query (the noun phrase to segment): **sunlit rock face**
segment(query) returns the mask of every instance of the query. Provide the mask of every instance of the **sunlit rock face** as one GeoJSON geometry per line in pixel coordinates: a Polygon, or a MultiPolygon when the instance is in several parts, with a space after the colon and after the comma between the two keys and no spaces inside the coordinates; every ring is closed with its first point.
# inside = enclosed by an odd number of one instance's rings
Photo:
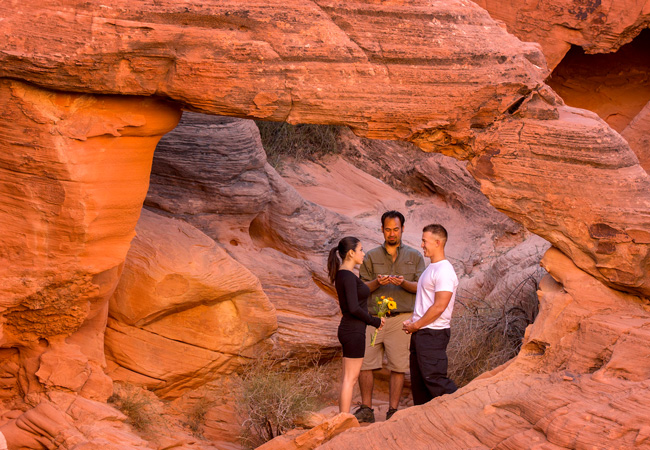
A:
{"type": "Polygon", "coordinates": [[[144,210],[136,228],[137,235],[128,253],[121,278],[110,303],[108,326],[106,333],[106,352],[110,363],[108,373],[115,380],[125,381],[145,386],[166,397],[174,397],[188,389],[198,387],[222,375],[232,373],[243,361],[269,349],[264,342],[277,328],[275,311],[262,290],[259,281],[247,269],[236,262],[210,238],[198,230],[183,222],[162,217],[144,210]]]}
{"type": "Polygon", "coordinates": [[[146,192],[153,151],[160,137],[175,126],[180,116],[180,110],[163,101],[143,98],[68,94],[40,89],[18,81],[2,80],[0,84],[0,104],[2,109],[0,159],[3,174],[0,186],[0,222],[3,232],[0,262],[2,321],[1,347],[9,349],[21,369],[15,371],[21,391],[27,394],[54,389],[71,390],[92,398],[106,399],[112,391],[110,380],[104,374],[103,334],[109,298],[119,278],[121,265],[127,252],[146,192]],[[71,363],[67,366],[58,362],[66,359],[71,363]]]}
{"type": "MultiPolygon", "coordinates": [[[[532,328],[521,356],[505,370],[432,405],[396,415],[408,419],[410,431],[422,428],[429,441],[450,442],[431,422],[446,423],[462,416],[474,420],[455,429],[469,430],[459,442],[521,447],[522,438],[563,447],[602,439],[603,419],[619,446],[646,445],[648,431],[636,423],[647,416],[647,366],[631,357],[632,349],[647,360],[645,340],[647,298],[650,294],[650,180],[626,141],[595,114],[569,107],[543,82],[549,71],[537,44],[522,44],[473,3],[464,0],[387,3],[322,1],[276,5],[210,1],[188,5],[172,1],[62,2],[30,1],[0,3],[0,164],[4,174],[0,197],[0,222],[2,226],[2,354],[9,362],[2,367],[4,392],[20,394],[35,405],[40,391],[67,391],[102,400],[108,396],[111,382],[103,374],[103,336],[109,298],[117,285],[147,187],[152,154],[159,137],[176,125],[182,108],[206,113],[292,122],[345,124],[362,137],[409,140],[423,149],[462,158],[493,206],[559,248],[572,262],[554,268],[549,258],[547,266],[566,292],[541,289],[554,314],[540,317],[545,329],[532,328]],[[436,407],[449,402],[443,417],[435,416],[436,407]],[[594,404],[603,405],[603,412],[584,414],[594,404]]],[[[335,305],[320,277],[304,275],[322,270],[322,259],[314,250],[357,227],[310,203],[264,166],[272,196],[265,207],[251,203],[249,227],[228,228],[227,244],[205,226],[196,226],[221,243],[266,286],[268,297],[285,298],[286,335],[278,339],[298,344],[307,326],[324,325],[307,337],[307,346],[333,348],[335,305]],[[297,279],[324,301],[307,315],[296,307],[304,298],[287,295],[297,279]],[[235,251],[253,241],[264,256],[235,251]],[[277,252],[292,256],[278,263],[277,252]]],[[[631,17],[634,25],[647,6],[609,7],[607,17],[631,17]]],[[[69,401],[60,400],[69,415],[82,420],[69,401]]],[[[629,41],[634,33],[620,33],[616,46],[629,41]]],[[[381,433],[405,429],[390,422],[381,433]]],[[[106,412],[101,423],[120,420],[106,412]]]]}
{"type": "Polygon", "coordinates": [[[548,82],[562,97],[569,105],[594,111],[625,138],[637,156],[642,167],[648,172],[650,165],[649,146],[650,124],[648,117],[650,109],[650,30],[644,30],[639,36],[613,53],[592,55],[585,54],[580,48],[573,47],[549,77],[548,82]]]}
{"type": "Polygon", "coordinates": [[[593,2],[575,1],[559,2],[544,1],[532,3],[521,0],[476,0],[477,4],[487,9],[492,17],[503,21],[508,30],[524,41],[536,42],[540,44],[552,73],[546,81],[563,99],[568,105],[594,111],[614,129],[623,135],[643,166],[648,172],[648,143],[644,136],[650,135],[650,126],[647,122],[647,112],[650,95],[648,80],[650,53],[650,33],[647,29],[650,23],[650,8],[647,3],[626,1],[614,2],[593,2]]]}
{"type": "Polygon", "coordinates": [[[337,123],[350,125],[354,132],[368,137],[409,140],[424,149],[470,160],[469,169],[493,205],[564,251],[583,269],[611,286],[645,295],[650,294],[647,222],[650,182],[625,141],[597,118],[564,107],[560,98],[542,83],[548,73],[542,52],[534,44],[522,44],[472,2],[460,0],[453,2],[414,2],[406,4],[356,4],[329,2],[275,6],[209,3],[188,10],[174,2],[150,4],[122,2],[108,6],[90,1],[74,9],[51,14],[58,7],[45,2],[31,3],[29,16],[3,4],[4,51],[0,53],[0,76],[20,78],[42,85],[68,90],[163,96],[201,112],[311,123],[337,123]],[[593,204],[585,200],[584,192],[598,192],[593,204]],[[65,38],[58,42],[45,37],[54,31],[65,38]],[[621,211],[620,197],[629,199],[621,211]]]}

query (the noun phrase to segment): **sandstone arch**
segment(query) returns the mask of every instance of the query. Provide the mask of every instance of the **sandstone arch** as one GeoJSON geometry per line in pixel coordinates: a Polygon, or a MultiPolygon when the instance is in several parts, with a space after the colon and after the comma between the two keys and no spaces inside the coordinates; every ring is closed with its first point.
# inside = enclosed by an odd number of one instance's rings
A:
{"type": "Polygon", "coordinates": [[[205,4],[194,12],[169,2],[155,6],[123,1],[106,8],[93,1],[60,13],[57,2],[32,3],[29,16],[3,6],[5,39],[0,76],[20,79],[45,87],[69,91],[167,97],[185,107],[208,113],[309,123],[340,123],[369,138],[394,138],[412,141],[422,148],[472,160],[471,167],[493,205],[559,247],[583,269],[612,286],[644,295],[650,294],[647,219],[649,180],[626,143],[593,115],[568,108],[541,82],[547,73],[542,54],[535,46],[516,41],[471,2],[417,2],[380,5],[326,1],[278,7],[232,3],[205,4]],[[553,160],[580,177],[553,179],[553,160]],[[587,191],[602,192],[598,202],[593,204],[580,193],[587,191]],[[620,213],[617,196],[630,199],[620,213]],[[527,180],[510,184],[515,172],[527,180]],[[63,35],[62,42],[53,42],[47,35],[63,35]]]}
{"type": "MultiPolygon", "coordinates": [[[[82,301],[52,305],[55,317],[73,312],[68,328],[50,332],[55,340],[101,339],[108,296],[114,288],[142,205],[152,151],[158,138],[176,124],[181,107],[204,113],[309,123],[336,123],[348,125],[358,134],[372,138],[410,140],[426,151],[437,151],[470,161],[469,168],[494,206],[555,245],[581,269],[612,288],[629,294],[606,290],[602,297],[622,305],[617,314],[635,314],[644,330],[650,289],[650,179],[625,141],[594,114],[567,107],[542,81],[548,73],[540,50],[509,35],[472,2],[461,0],[450,2],[301,2],[280,7],[257,3],[204,2],[201,8],[172,1],[146,2],[81,3],[65,8],[55,1],[23,2],[24,11],[6,3],[0,5],[0,87],[3,115],[0,124],[0,163],[12,177],[0,202],[0,222],[8,233],[15,229],[16,217],[38,223],[28,232],[14,232],[3,252],[4,331],[1,345],[25,347],[22,387],[27,394],[41,391],[39,382],[100,399],[106,397],[101,371],[101,345],[92,345],[85,355],[67,348],[86,379],[53,379],[45,369],[36,375],[44,343],[37,340],[43,329],[19,328],[32,323],[16,314],[44,307],[41,300],[54,290],[61,299],[82,301]],[[135,172],[119,171],[115,186],[92,187],[74,197],[70,192],[83,187],[84,167],[102,165],[102,152],[92,150],[97,139],[116,149],[128,149],[127,141],[140,151],[135,172]],[[88,103],[106,104],[97,129],[87,119],[88,103]],[[118,188],[129,191],[125,204],[111,198],[118,188]],[[38,150],[30,159],[20,158],[26,148],[38,150]],[[54,234],[57,248],[42,244],[54,234]],[[95,242],[111,243],[108,255],[95,242]],[[80,162],[70,157],[77,148],[80,162]],[[42,271],[30,271],[38,262],[42,271]]],[[[532,341],[531,354],[524,354],[523,373],[537,369],[536,352],[554,339],[532,341]]],[[[617,370],[600,352],[610,344],[604,343],[586,361],[601,359],[604,376],[617,370]]],[[[562,267],[551,273],[560,280],[563,273],[578,274],[560,255],[553,255],[562,267]]],[[[642,385],[647,376],[643,370],[624,381],[642,385]]],[[[563,301],[581,303],[582,298],[565,299],[552,286],[548,289],[563,301]]],[[[524,423],[520,439],[536,434],[524,423]]],[[[63,353],[52,345],[50,362],[63,353]]],[[[575,370],[588,373],[591,366],[577,365],[575,370]]],[[[568,315],[568,330],[578,322],[568,315]]]]}

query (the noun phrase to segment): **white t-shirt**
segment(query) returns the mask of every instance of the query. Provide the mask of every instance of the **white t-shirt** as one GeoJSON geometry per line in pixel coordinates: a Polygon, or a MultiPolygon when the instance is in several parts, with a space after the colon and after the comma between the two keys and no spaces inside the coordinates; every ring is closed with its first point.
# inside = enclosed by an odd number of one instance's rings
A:
{"type": "Polygon", "coordinates": [[[438,262],[429,264],[418,280],[417,290],[414,309],[412,317],[412,321],[419,320],[435,302],[435,293],[441,291],[452,292],[452,297],[447,307],[438,319],[422,328],[439,329],[450,328],[450,322],[452,315],[458,281],[457,276],[451,263],[447,260],[443,260],[438,262]]]}

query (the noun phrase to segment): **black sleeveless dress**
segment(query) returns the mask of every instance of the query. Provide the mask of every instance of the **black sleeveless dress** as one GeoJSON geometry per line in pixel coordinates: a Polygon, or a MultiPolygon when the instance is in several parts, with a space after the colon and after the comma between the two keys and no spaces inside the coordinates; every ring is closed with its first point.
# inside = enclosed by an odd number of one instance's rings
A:
{"type": "Polygon", "coordinates": [[[337,272],[335,280],[335,286],[338,296],[341,311],[343,315],[338,330],[338,337],[343,349],[343,356],[349,358],[363,358],[365,353],[365,332],[367,324],[378,328],[381,324],[381,319],[369,315],[367,303],[370,293],[370,289],[351,271],[342,269],[337,272]]]}

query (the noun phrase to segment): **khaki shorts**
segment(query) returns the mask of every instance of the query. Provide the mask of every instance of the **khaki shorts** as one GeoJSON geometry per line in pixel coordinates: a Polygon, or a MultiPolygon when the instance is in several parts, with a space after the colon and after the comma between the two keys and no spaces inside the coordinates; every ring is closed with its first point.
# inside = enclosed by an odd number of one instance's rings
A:
{"type": "Polygon", "coordinates": [[[386,318],[386,322],[382,330],[379,331],[374,346],[370,346],[371,338],[377,328],[371,326],[367,326],[366,331],[366,346],[364,359],[362,365],[361,370],[373,370],[382,368],[384,352],[388,361],[386,367],[389,371],[404,373],[408,371],[409,365],[410,336],[405,333],[402,328],[403,322],[409,319],[413,315],[410,313],[401,313],[395,316],[386,318]]]}

